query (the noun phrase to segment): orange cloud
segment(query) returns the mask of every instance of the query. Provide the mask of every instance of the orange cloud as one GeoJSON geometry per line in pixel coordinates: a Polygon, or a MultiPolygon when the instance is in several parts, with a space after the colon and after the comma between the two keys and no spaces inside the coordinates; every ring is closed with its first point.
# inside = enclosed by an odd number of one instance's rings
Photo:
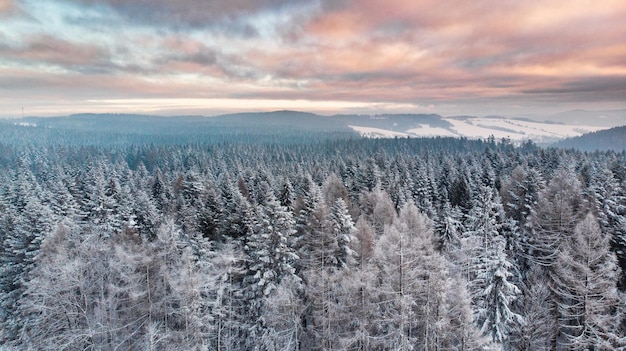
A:
{"type": "Polygon", "coordinates": [[[10,13],[14,11],[16,6],[15,5],[12,0],[0,0],[0,15],[10,13]]]}
{"type": "MultiPolygon", "coordinates": [[[[92,40],[86,43],[55,35],[43,25],[39,32],[28,33],[12,41],[19,44],[0,44],[0,78],[12,77],[2,62],[21,68],[33,86],[57,87],[59,93],[104,99],[114,97],[220,98],[330,100],[398,104],[481,104],[488,100],[496,104],[524,105],[523,101],[576,101],[576,95],[582,104],[611,98],[618,107],[623,101],[621,84],[626,78],[626,3],[622,0],[556,0],[548,2],[522,1],[392,0],[383,2],[371,0],[320,1],[318,8],[305,1],[263,0],[258,2],[185,0],[177,2],[159,0],[147,5],[142,1],[109,1],[106,6],[92,7],[94,0],[68,0],[63,3],[101,12],[98,17],[117,25],[100,27],[104,41],[92,40]]],[[[80,19],[68,24],[72,33],[92,33],[87,20],[80,19]]],[[[0,13],[15,5],[6,0],[0,0],[0,13]]]]}
{"type": "MultiPolygon", "coordinates": [[[[521,91],[526,83],[534,85],[537,77],[546,77],[541,83],[548,86],[580,75],[595,76],[624,75],[622,38],[626,37],[626,27],[619,24],[626,22],[626,4],[622,1],[556,1],[539,4],[532,2],[506,2],[410,1],[394,0],[383,3],[371,0],[349,2],[346,7],[327,13],[323,13],[308,25],[308,33],[316,39],[319,59],[313,59],[318,72],[361,72],[363,76],[375,77],[376,73],[392,72],[403,73],[412,79],[398,80],[398,84],[421,86],[420,80],[428,83],[423,90],[441,89],[445,86],[445,92],[432,95],[447,96],[449,91],[487,96],[513,94],[521,91]]],[[[427,98],[433,96],[422,91],[419,95],[427,98]]]]}

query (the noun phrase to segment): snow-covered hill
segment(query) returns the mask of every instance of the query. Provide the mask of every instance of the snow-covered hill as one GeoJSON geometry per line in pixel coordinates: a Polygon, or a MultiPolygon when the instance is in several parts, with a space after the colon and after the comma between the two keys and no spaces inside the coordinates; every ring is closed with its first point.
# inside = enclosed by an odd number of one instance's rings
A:
{"type": "Polygon", "coordinates": [[[377,138],[412,137],[463,137],[475,139],[479,138],[484,139],[492,136],[497,139],[507,138],[514,142],[530,140],[537,143],[546,144],[609,128],[604,125],[592,122],[599,119],[587,119],[592,125],[585,125],[580,118],[566,124],[553,122],[539,122],[531,119],[496,117],[444,117],[434,114],[339,115],[325,116],[295,111],[275,111],[271,112],[234,114],[210,117],[192,116],[167,117],[121,114],[86,114],[52,118],[27,117],[14,121],[22,126],[35,125],[45,128],[84,131],[133,133],[139,135],[195,135],[218,134],[229,131],[236,131],[239,135],[264,133],[269,135],[280,134],[309,133],[313,132],[333,134],[344,133],[351,135],[357,133],[364,137],[377,138]]]}
{"type": "Polygon", "coordinates": [[[382,128],[375,128],[353,125],[349,127],[366,137],[431,137],[435,136],[450,137],[485,138],[492,136],[497,139],[507,138],[515,142],[530,140],[539,143],[547,143],[605,129],[605,127],[586,125],[573,125],[538,122],[525,119],[514,119],[495,117],[444,117],[440,119],[448,124],[444,127],[423,124],[404,130],[389,130],[382,128]]]}

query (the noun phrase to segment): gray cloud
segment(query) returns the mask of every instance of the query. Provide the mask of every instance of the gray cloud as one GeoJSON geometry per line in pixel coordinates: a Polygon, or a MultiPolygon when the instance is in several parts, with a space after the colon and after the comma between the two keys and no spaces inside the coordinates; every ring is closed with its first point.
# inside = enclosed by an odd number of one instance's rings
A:
{"type": "MultiPolygon", "coordinates": [[[[255,34],[254,29],[239,21],[241,17],[266,10],[275,10],[290,6],[295,6],[308,3],[304,0],[257,0],[253,1],[245,0],[154,0],[110,0],[106,2],[106,6],[119,15],[134,23],[152,26],[161,26],[178,29],[214,27],[219,27],[231,33],[238,33],[243,36],[251,36],[255,34]]],[[[66,2],[86,6],[97,6],[102,7],[102,1],[94,0],[65,0],[66,2]]]]}
{"type": "Polygon", "coordinates": [[[523,94],[551,96],[552,98],[565,99],[571,101],[617,101],[626,99],[626,76],[603,76],[599,77],[591,77],[568,81],[557,87],[523,90],[523,94]]]}

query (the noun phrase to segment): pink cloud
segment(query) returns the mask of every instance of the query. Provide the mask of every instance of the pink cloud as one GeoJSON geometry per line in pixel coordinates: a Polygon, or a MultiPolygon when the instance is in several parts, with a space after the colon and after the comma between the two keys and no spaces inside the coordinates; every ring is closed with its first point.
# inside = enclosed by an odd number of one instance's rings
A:
{"type": "Polygon", "coordinates": [[[0,19],[8,19],[15,18],[26,15],[22,9],[18,0],[0,0],[0,19]]]}
{"type": "Polygon", "coordinates": [[[102,48],[96,45],[80,43],[75,43],[55,37],[51,35],[34,35],[23,39],[25,40],[18,45],[13,46],[7,45],[0,46],[0,55],[6,58],[24,63],[30,63],[37,64],[42,63],[71,68],[82,67],[92,67],[104,61],[108,58],[108,53],[102,48]]]}
{"type": "Polygon", "coordinates": [[[11,13],[15,11],[17,6],[14,4],[12,0],[0,0],[0,16],[6,15],[11,13]]]}
{"type": "MultiPolygon", "coordinates": [[[[401,103],[469,103],[543,99],[591,102],[609,97],[619,102],[619,88],[626,76],[626,4],[623,0],[572,1],[558,0],[543,3],[514,1],[390,0],[383,2],[371,0],[322,1],[308,13],[286,11],[293,16],[283,21],[274,19],[285,9],[304,5],[304,1],[271,0],[245,1],[156,0],[152,2],[111,0],[106,7],[92,7],[115,13],[123,32],[111,27],[111,48],[100,42],[81,43],[54,36],[46,32],[25,36],[19,45],[0,45],[0,58],[21,66],[34,86],[57,87],[60,93],[107,98],[111,96],[223,98],[243,96],[248,98],[330,100],[401,103]],[[272,15],[255,22],[254,33],[236,32],[253,22],[255,16],[274,11],[272,15]],[[46,65],[69,71],[65,76],[42,69],[46,65]]],[[[80,7],[100,3],[94,0],[66,0],[80,7]]],[[[0,0],[0,13],[15,5],[6,0],[0,0]]]]}
{"type": "MultiPolygon", "coordinates": [[[[367,76],[373,80],[359,82],[361,90],[377,85],[387,88],[385,73],[395,73],[396,77],[407,77],[394,80],[397,85],[423,98],[444,97],[454,98],[456,93],[474,96],[503,96],[521,94],[525,87],[560,85],[579,75],[590,77],[624,75],[626,62],[619,60],[625,53],[621,38],[626,37],[626,27],[619,24],[626,22],[626,2],[608,0],[598,3],[562,1],[539,4],[532,2],[502,2],[414,1],[393,0],[382,3],[371,0],[346,2],[346,6],[321,13],[306,26],[306,41],[315,43],[315,48],[294,55],[304,63],[291,72],[298,77],[329,77],[335,90],[343,86],[352,88],[350,81],[341,81],[341,75],[349,79],[358,75],[367,76]]],[[[390,93],[380,90],[382,96],[390,93]]],[[[268,65],[273,59],[267,57],[268,65]]]]}

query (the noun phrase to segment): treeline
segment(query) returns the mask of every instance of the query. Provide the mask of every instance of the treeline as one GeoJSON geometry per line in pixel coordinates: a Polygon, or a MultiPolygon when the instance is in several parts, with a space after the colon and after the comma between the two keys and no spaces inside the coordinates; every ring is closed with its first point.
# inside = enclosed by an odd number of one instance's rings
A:
{"type": "Polygon", "coordinates": [[[89,114],[47,118],[0,119],[0,143],[22,152],[24,148],[44,148],[52,145],[75,148],[86,147],[122,148],[129,145],[150,145],[155,146],[235,143],[248,144],[263,144],[267,143],[290,144],[317,143],[329,140],[339,140],[358,138],[358,134],[345,126],[338,125],[327,118],[302,113],[275,112],[264,114],[244,114],[215,117],[167,117],[132,115],[100,114],[89,114]]]}
{"type": "Polygon", "coordinates": [[[168,146],[116,143],[97,146],[2,146],[0,181],[0,345],[6,349],[167,350],[608,350],[625,347],[623,314],[626,258],[626,155],[612,152],[591,153],[539,148],[530,143],[516,147],[507,142],[436,139],[342,140],[300,143],[198,143],[168,146]]]}
{"type": "Polygon", "coordinates": [[[605,150],[614,150],[618,152],[626,150],[626,126],[623,126],[584,134],[580,136],[566,139],[554,144],[558,147],[565,148],[573,148],[584,151],[605,150]]]}

